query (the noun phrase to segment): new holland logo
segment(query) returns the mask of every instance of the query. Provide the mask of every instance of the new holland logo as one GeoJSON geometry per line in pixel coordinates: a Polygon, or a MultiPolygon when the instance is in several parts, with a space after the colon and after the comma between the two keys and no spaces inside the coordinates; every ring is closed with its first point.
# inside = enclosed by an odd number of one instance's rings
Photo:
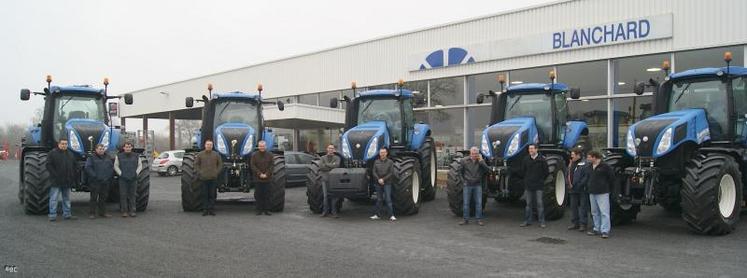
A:
{"type": "Polygon", "coordinates": [[[426,57],[424,62],[419,67],[420,70],[429,69],[462,64],[467,64],[474,63],[475,59],[465,49],[461,48],[449,48],[448,51],[442,50],[438,50],[431,53],[426,57]]]}

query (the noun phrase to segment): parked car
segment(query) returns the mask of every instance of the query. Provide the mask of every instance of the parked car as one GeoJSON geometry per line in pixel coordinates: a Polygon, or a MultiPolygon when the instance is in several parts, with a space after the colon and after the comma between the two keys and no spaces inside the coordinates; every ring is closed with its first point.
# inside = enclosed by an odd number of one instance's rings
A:
{"type": "Polygon", "coordinates": [[[167,151],[163,152],[157,157],[153,161],[151,165],[151,171],[158,173],[159,176],[174,176],[181,172],[182,162],[184,156],[185,150],[176,150],[174,151],[167,151]]]}
{"type": "Polygon", "coordinates": [[[305,186],[306,184],[308,171],[313,159],[315,158],[315,155],[310,154],[301,152],[286,151],[285,154],[286,166],[287,184],[294,186],[305,186]]]}

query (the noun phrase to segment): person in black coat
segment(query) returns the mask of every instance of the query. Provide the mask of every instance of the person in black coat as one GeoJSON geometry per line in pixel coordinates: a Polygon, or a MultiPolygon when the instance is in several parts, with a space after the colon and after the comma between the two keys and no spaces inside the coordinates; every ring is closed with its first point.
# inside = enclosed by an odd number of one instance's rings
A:
{"type": "Polygon", "coordinates": [[[531,225],[533,212],[533,207],[536,207],[538,220],[541,228],[546,228],[545,224],[543,204],[542,200],[544,183],[549,171],[548,165],[544,156],[539,155],[537,145],[531,143],[528,147],[529,156],[525,157],[522,163],[522,171],[525,190],[525,198],[526,202],[525,215],[525,221],[519,226],[524,227],[531,225]]]}
{"type": "Polygon", "coordinates": [[[591,161],[592,165],[588,186],[588,189],[594,225],[593,230],[586,233],[589,235],[597,235],[601,234],[601,238],[608,238],[611,229],[610,214],[610,199],[609,197],[614,179],[614,173],[611,167],[602,161],[602,155],[598,152],[592,150],[587,157],[587,161],[591,161]]]}
{"type": "Polygon", "coordinates": [[[95,219],[98,211],[98,215],[107,218],[112,216],[106,212],[106,201],[108,196],[109,188],[114,172],[114,167],[112,159],[105,153],[105,147],[101,144],[97,144],[95,147],[95,153],[87,159],[84,167],[87,177],[88,185],[90,192],[90,199],[89,204],[90,208],[89,215],[89,219],[95,219]]]}
{"type": "Polygon", "coordinates": [[[56,221],[57,215],[58,195],[62,195],[62,201],[63,219],[69,220],[77,218],[71,214],[70,189],[77,179],[76,172],[76,160],[75,156],[68,148],[68,141],[64,137],[58,140],[57,147],[48,153],[46,168],[49,173],[49,177],[51,184],[49,194],[49,221],[56,221]]]}
{"type": "Polygon", "coordinates": [[[570,192],[570,203],[572,215],[571,221],[572,225],[568,227],[568,230],[577,230],[584,232],[588,223],[587,218],[589,211],[589,197],[587,189],[587,186],[589,178],[589,165],[584,157],[582,149],[578,148],[571,149],[571,160],[568,167],[566,184],[570,192]]]}

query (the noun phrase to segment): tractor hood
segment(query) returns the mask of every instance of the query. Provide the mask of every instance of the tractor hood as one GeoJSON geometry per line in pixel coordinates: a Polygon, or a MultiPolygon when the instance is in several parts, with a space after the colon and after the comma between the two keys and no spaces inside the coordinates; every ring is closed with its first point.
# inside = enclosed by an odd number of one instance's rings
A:
{"type": "Polygon", "coordinates": [[[101,121],[86,119],[71,119],[66,122],[65,127],[65,134],[68,138],[70,149],[74,152],[80,155],[93,152],[96,144],[103,144],[107,150],[110,148],[112,141],[110,140],[112,136],[110,129],[101,121]]]}
{"type": "Polygon", "coordinates": [[[710,140],[710,132],[704,109],[686,109],[679,111],[671,112],[650,117],[631,126],[626,137],[626,149],[629,155],[633,156],[637,156],[658,158],[667,154],[682,144],[689,141],[698,144],[710,140]],[[641,140],[636,148],[636,139],[641,140]]]}
{"type": "Polygon", "coordinates": [[[517,117],[493,125],[487,128],[483,132],[481,142],[481,153],[488,158],[501,158],[508,159],[519,153],[530,143],[537,143],[538,139],[538,133],[534,117],[517,117]]]}
{"type": "Polygon", "coordinates": [[[225,123],[215,128],[214,133],[215,149],[224,156],[230,158],[242,157],[251,154],[255,145],[256,136],[254,128],[246,124],[240,123],[225,123]]]}
{"type": "Polygon", "coordinates": [[[378,150],[382,147],[388,147],[389,137],[385,121],[371,121],[359,125],[350,129],[343,134],[341,146],[344,158],[368,161],[377,157],[378,155],[378,150]]]}

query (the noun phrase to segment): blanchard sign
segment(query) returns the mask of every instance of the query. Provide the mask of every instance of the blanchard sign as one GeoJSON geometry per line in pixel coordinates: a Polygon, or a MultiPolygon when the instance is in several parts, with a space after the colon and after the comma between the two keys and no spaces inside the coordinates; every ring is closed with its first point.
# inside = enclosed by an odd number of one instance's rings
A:
{"type": "Polygon", "coordinates": [[[660,39],[671,38],[673,33],[673,17],[670,13],[624,20],[551,32],[534,34],[520,37],[499,40],[460,47],[447,48],[448,51],[442,50],[413,54],[410,58],[411,71],[424,70],[461,64],[474,63],[524,56],[593,47],[660,39]],[[448,54],[454,49],[458,49],[466,54],[459,57],[469,57],[469,60],[455,59],[453,55],[448,54]]]}

